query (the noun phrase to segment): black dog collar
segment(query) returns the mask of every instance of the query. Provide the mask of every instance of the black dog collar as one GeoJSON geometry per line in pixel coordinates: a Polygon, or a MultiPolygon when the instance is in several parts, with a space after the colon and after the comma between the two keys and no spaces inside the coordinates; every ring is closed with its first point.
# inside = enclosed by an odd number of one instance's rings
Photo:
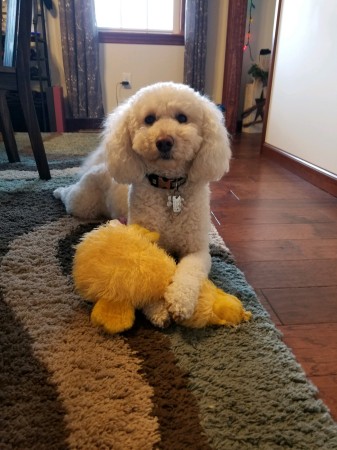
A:
{"type": "Polygon", "coordinates": [[[177,189],[187,181],[187,177],[181,177],[172,179],[164,177],[154,174],[147,174],[146,176],[148,179],[150,184],[155,187],[163,189],[169,189],[167,190],[177,189]]]}

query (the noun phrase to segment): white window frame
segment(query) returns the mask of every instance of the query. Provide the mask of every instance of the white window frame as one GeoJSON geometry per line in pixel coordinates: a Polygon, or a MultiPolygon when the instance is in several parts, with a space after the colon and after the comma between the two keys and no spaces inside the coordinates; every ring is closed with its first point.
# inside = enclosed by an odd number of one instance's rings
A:
{"type": "Polygon", "coordinates": [[[184,38],[185,0],[174,0],[174,18],[173,31],[167,31],[155,30],[155,31],[144,29],[124,29],[118,28],[118,29],[98,27],[99,37],[99,41],[102,43],[122,43],[151,44],[174,45],[184,45],[184,38]]]}

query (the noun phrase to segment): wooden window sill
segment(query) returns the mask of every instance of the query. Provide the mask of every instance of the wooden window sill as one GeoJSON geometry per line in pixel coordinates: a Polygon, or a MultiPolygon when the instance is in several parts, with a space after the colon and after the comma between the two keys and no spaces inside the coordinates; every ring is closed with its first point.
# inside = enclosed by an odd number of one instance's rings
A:
{"type": "Polygon", "coordinates": [[[101,29],[98,33],[100,43],[112,43],[135,44],[162,45],[173,45],[184,46],[184,35],[180,34],[145,33],[133,32],[122,32],[102,31],[101,29]]]}

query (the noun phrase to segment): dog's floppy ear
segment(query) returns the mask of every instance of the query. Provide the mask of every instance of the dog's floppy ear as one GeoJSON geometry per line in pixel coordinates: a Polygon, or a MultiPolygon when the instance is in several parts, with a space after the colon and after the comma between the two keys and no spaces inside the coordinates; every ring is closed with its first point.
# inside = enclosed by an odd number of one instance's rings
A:
{"type": "Polygon", "coordinates": [[[203,141],[199,150],[192,164],[189,174],[189,178],[194,182],[203,181],[218,181],[229,169],[229,162],[231,157],[231,153],[228,135],[224,123],[223,114],[217,106],[205,97],[201,97],[203,104],[203,120],[202,131],[203,141]]]}
{"type": "Polygon", "coordinates": [[[132,149],[132,143],[129,128],[132,121],[131,114],[132,103],[130,101],[118,107],[115,111],[109,116],[105,124],[103,144],[105,148],[106,159],[108,169],[113,178],[119,183],[130,184],[141,180],[145,174],[144,166],[140,158],[132,149]]]}

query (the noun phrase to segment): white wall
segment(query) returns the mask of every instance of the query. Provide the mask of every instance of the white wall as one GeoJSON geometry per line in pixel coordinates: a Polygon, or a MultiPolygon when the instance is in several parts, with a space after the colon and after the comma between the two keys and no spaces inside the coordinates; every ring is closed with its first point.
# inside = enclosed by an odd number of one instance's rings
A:
{"type": "Polygon", "coordinates": [[[336,36],[337,11],[336,0],[283,0],[279,33],[268,121],[266,131],[266,143],[280,149],[332,173],[337,175],[337,141],[336,137],[337,121],[337,87],[336,83],[337,77],[336,36]]]}

